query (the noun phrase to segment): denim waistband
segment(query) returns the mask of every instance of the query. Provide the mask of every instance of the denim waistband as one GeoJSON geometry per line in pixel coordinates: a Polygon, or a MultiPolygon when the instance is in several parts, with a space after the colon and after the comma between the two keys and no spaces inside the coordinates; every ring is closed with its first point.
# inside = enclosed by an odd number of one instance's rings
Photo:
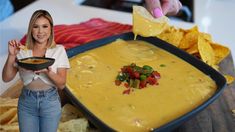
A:
{"type": "Polygon", "coordinates": [[[23,88],[23,92],[24,92],[28,95],[32,94],[35,95],[45,95],[57,89],[53,87],[45,90],[37,90],[39,91],[29,89],[27,88],[23,88]]]}

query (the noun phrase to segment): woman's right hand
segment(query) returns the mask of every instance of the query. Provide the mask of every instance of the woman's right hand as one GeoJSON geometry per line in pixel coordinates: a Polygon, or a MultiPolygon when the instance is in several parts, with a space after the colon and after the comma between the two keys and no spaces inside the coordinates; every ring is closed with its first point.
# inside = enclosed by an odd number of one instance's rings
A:
{"type": "Polygon", "coordinates": [[[4,82],[8,82],[12,80],[13,80],[16,75],[17,71],[18,73],[18,68],[15,66],[16,58],[17,53],[19,52],[20,42],[16,40],[10,40],[8,43],[8,56],[2,71],[2,79],[4,82]]]}
{"type": "Polygon", "coordinates": [[[19,46],[20,48],[21,44],[19,41],[15,40],[10,40],[8,43],[8,51],[10,56],[16,56],[20,49],[19,46]]]}

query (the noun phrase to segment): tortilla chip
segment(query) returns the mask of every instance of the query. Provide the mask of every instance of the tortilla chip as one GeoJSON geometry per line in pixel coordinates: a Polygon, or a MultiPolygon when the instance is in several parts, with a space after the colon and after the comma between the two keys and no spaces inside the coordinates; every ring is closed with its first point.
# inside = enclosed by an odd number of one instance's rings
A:
{"type": "Polygon", "coordinates": [[[0,126],[0,131],[3,132],[19,132],[19,127],[18,123],[11,123],[13,124],[1,125],[0,126]]]}
{"type": "Polygon", "coordinates": [[[1,98],[0,96],[0,116],[1,116],[11,109],[13,108],[17,108],[17,105],[18,99],[5,98],[1,98]]]}
{"type": "Polygon", "coordinates": [[[227,84],[230,84],[234,82],[235,78],[235,77],[234,77],[230,75],[224,75],[225,78],[227,82],[227,84]]]}
{"type": "Polygon", "coordinates": [[[194,27],[188,30],[186,30],[186,33],[180,43],[179,48],[182,49],[187,49],[198,43],[198,39],[199,33],[198,28],[199,27],[195,26],[194,27]]]}
{"type": "Polygon", "coordinates": [[[215,55],[215,63],[218,64],[226,57],[228,56],[230,52],[229,48],[216,43],[211,43],[211,45],[214,51],[215,55]]]}
{"type": "Polygon", "coordinates": [[[17,112],[12,119],[11,117],[11,121],[10,119],[7,124],[17,123],[18,121],[18,119],[17,112]]]}
{"type": "Polygon", "coordinates": [[[72,105],[70,104],[65,104],[62,109],[62,111],[61,120],[59,121],[63,122],[70,121],[68,120],[75,119],[81,117],[83,117],[80,111],[72,105]]]}
{"type": "Polygon", "coordinates": [[[133,31],[136,35],[140,35],[146,37],[152,36],[156,36],[165,30],[169,26],[168,23],[169,19],[165,16],[163,16],[159,18],[154,18],[144,7],[140,6],[133,6],[133,31]]]}
{"type": "Polygon", "coordinates": [[[1,98],[0,96],[0,107],[17,107],[18,102],[18,98],[13,99],[9,98],[1,98]]]}
{"type": "Polygon", "coordinates": [[[170,29],[163,32],[156,37],[158,37],[163,40],[169,43],[175,45],[173,46],[179,47],[180,43],[183,38],[184,34],[185,33],[181,31],[183,30],[176,29],[174,28],[170,28],[170,29]]]}
{"type": "Polygon", "coordinates": [[[211,46],[209,41],[205,39],[202,35],[199,35],[198,38],[198,47],[199,53],[201,57],[202,60],[206,63],[211,66],[215,65],[215,56],[213,48],[211,46]]]}
{"type": "Polygon", "coordinates": [[[17,113],[17,108],[12,108],[10,109],[6,112],[0,115],[0,124],[3,125],[8,123],[17,113]]]}
{"type": "Polygon", "coordinates": [[[188,52],[190,54],[195,54],[199,52],[198,50],[198,46],[199,45],[195,44],[188,49],[185,51],[188,52]]]}
{"type": "Polygon", "coordinates": [[[205,39],[209,41],[212,41],[212,38],[210,34],[201,32],[200,33],[203,37],[205,39]]]}
{"type": "Polygon", "coordinates": [[[87,132],[88,122],[86,119],[82,118],[78,119],[72,119],[72,120],[61,123],[59,125],[58,131],[61,132],[87,132]]]}
{"type": "Polygon", "coordinates": [[[233,114],[235,114],[235,109],[232,110],[233,114]]]}

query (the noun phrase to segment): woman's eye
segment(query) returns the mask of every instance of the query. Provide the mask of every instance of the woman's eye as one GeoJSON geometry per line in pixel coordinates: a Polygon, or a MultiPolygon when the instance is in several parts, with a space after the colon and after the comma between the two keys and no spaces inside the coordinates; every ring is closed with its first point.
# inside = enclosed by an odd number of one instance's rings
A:
{"type": "Polygon", "coordinates": [[[44,25],[43,28],[48,28],[48,25],[44,25]]]}
{"type": "Polygon", "coordinates": [[[38,26],[33,26],[33,28],[38,28],[38,26]]]}

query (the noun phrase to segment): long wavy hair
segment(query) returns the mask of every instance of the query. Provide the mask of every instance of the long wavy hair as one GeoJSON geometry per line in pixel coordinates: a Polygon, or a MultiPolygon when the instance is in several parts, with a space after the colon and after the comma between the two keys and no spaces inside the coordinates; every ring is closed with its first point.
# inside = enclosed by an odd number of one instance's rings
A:
{"type": "Polygon", "coordinates": [[[56,46],[56,44],[54,40],[54,33],[53,20],[51,16],[48,11],[40,9],[41,10],[36,10],[32,15],[29,23],[27,35],[26,41],[26,45],[28,49],[32,49],[34,44],[35,44],[35,39],[33,38],[32,31],[34,25],[36,20],[41,17],[42,17],[46,18],[49,22],[51,27],[51,33],[47,43],[47,48],[52,48],[56,46]]]}

